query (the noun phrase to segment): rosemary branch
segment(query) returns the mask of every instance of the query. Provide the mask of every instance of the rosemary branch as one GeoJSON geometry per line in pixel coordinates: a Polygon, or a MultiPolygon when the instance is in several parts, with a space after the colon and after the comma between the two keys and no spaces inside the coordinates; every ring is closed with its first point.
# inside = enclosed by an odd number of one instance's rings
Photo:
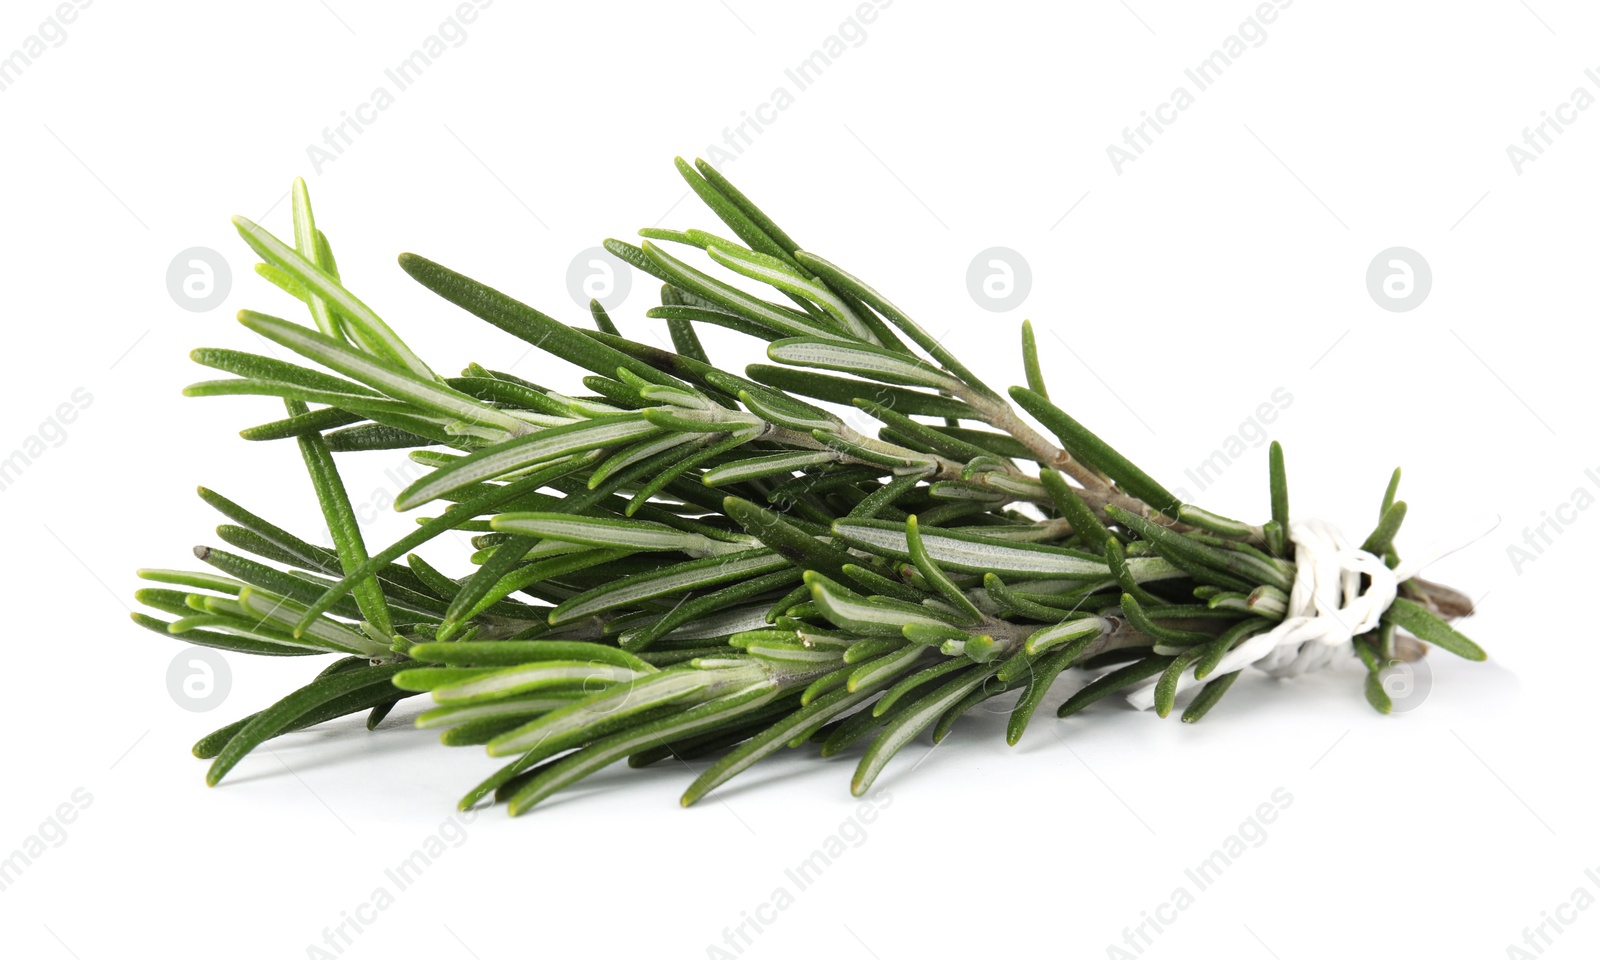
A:
{"type": "MultiPolygon", "coordinates": [[[[236,551],[199,547],[195,555],[219,573],[144,569],[138,599],[157,614],[134,614],[140,626],[192,643],[265,656],[338,655],[332,665],[278,702],[199,741],[213,784],[266,739],[362,710],[373,727],[403,698],[427,692],[434,704],[415,719],[451,745],[479,745],[509,762],[465,795],[464,807],[494,795],[516,814],[610,763],[714,752],[720,756],[684,793],[689,804],[780,747],[818,741],[827,755],[868,740],[851,789],[865,792],[898,749],[929,728],[937,740],[978,703],[1019,690],[1006,736],[1017,743],[1055,679],[1072,669],[1098,673],[1058,708],[1063,717],[1134,684],[1153,682],[1156,711],[1166,717],[1187,678],[1208,680],[1182,715],[1193,723],[1216,705],[1238,677],[1238,667],[1211,677],[1238,647],[1289,622],[1296,576],[1282,448],[1271,445],[1269,521],[1249,525],[1185,503],[1050,400],[1030,325],[1022,329],[1024,385],[996,393],[899,308],[852,274],[806,251],[710,165],[677,161],[678,171],[739,242],[700,230],[644,229],[642,245],[607,240],[610,252],[663,282],[661,304],[646,315],[667,324],[674,351],[630,340],[596,302],[592,329],[573,327],[435,262],[407,253],[400,266],[431,293],[584,370],[587,395],[567,395],[474,363],[455,378],[437,375],[342,281],[302,181],[293,187],[293,244],[242,218],[235,221],[264,278],[308,306],[310,326],[247,311],[240,323],[314,366],[225,349],[195,350],[194,360],[231,376],[190,386],[190,396],[277,396],[288,416],[241,431],[252,442],[297,439],[334,546],[317,547],[208,490],[201,495],[227,517],[216,535],[236,551]],[[343,453],[400,447],[431,469],[396,498],[397,510],[443,505],[405,538],[373,553],[363,543],[335,464],[343,453]],[[709,323],[765,341],[768,361],[734,373],[710,363],[695,329],[709,323]],[[413,552],[448,531],[472,534],[474,572],[451,578],[413,552]],[[691,247],[756,290],[727,282],[666,252],[662,243],[691,247]],[[859,432],[833,411],[850,404],[883,424],[876,437],[859,432]]],[[[1381,671],[1431,644],[1474,660],[1484,653],[1445,621],[1471,612],[1460,593],[1411,576],[1377,625],[1352,639],[1370,703],[1388,712],[1381,671]]],[[[1390,483],[1365,550],[1396,570],[1394,539],[1407,513],[1390,483]]]]}

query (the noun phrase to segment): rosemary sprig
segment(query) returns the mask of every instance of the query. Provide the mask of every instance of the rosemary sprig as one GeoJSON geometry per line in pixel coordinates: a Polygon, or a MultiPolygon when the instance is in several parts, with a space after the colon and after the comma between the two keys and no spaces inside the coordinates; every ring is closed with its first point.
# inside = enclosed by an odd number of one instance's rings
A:
{"type": "MultiPolygon", "coordinates": [[[[683,795],[690,804],[776,749],[820,739],[824,755],[866,743],[851,789],[865,792],[901,748],[926,729],[938,740],[977,703],[1020,689],[1006,734],[1016,744],[1059,675],[1108,667],[1059,706],[1064,717],[1132,684],[1153,681],[1157,714],[1173,711],[1186,677],[1208,681],[1181,716],[1194,723],[1219,703],[1240,669],[1213,675],[1233,651],[1285,621],[1297,572],[1282,448],[1269,452],[1270,519],[1256,527],[1186,504],[1051,399],[1030,324],[1022,326],[1023,385],[997,393],[876,289],[800,245],[710,165],[677,161],[678,171],[738,241],[700,230],[644,229],[640,245],[607,240],[610,252],[662,281],[660,305],[646,314],[667,324],[672,352],[630,339],[597,303],[588,328],[568,325],[431,260],[405,253],[399,265],[431,293],[584,370],[585,395],[567,395],[473,363],[456,378],[437,376],[341,278],[302,181],[294,183],[292,244],[249,221],[235,220],[264,277],[307,305],[310,325],[245,311],[239,322],[311,366],[224,349],[195,350],[194,360],[233,376],[190,386],[189,394],[278,396],[287,416],[241,431],[249,441],[296,440],[332,538],[332,550],[308,543],[209,490],[200,494],[229,520],[216,533],[240,554],[203,546],[196,555],[221,573],[142,570],[158,586],[139,591],[139,625],[194,643],[274,657],[334,653],[341,658],[297,691],[197,742],[213,784],[265,739],[361,710],[375,726],[401,698],[427,693],[435,703],[415,723],[510,761],[463,797],[463,807],[493,795],[517,814],[608,764],[722,752],[683,795]],[[442,507],[404,538],[374,553],[367,550],[335,465],[339,452],[404,448],[431,470],[396,497],[398,510],[442,507]],[[734,374],[709,363],[695,325],[724,326],[765,342],[765,360],[734,374]],[[411,552],[450,530],[473,534],[475,571],[453,580],[411,552]],[[834,411],[852,405],[883,424],[867,436],[834,411]],[[664,243],[733,275],[732,283],[665,250],[664,243]]],[[[1353,638],[1372,704],[1389,708],[1376,671],[1396,651],[1395,629],[1472,660],[1484,652],[1445,621],[1467,611],[1454,591],[1411,577],[1375,628],[1353,638]]],[[[1394,542],[1407,510],[1395,497],[1396,472],[1364,549],[1397,569],[1394,542]]]]}

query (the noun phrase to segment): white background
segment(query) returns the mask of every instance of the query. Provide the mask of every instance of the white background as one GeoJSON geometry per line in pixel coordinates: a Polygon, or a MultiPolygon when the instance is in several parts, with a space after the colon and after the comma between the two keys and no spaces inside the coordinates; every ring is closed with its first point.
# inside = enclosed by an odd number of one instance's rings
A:
{"type": "MultiPolygon", "coordinates": [[[[311,668],[234,656],[228,701],[197,715],[168,696],[167,667],[183,648],[128,623],[137,566],[183,566],[218,520],[192,493],[203,482],[293,529],[318,532],[319,514],[293,448],[238,440],[235,430],[282,415],[269,399],[184,400],[180,387],[209,375],[185,358],[199,344],[262,350],[230,317],[243,306],[299,318],[298,305],[257,278],[226,216],[238,212],[287,233],[289,179],[305,175],[347,281],[441,371],[476,360],[571,390],[577,374],[414,288],[393,257],[413,249],[581,323],[564,278],[578,251],[646,225],[719,228],[672,172],[671,157],[703,155],[852,16],[853,3],[494,4],[334,161],[316,170],[307,152],[454,11],[452,2],[101,3],[0,90],[6,192],[0,241],[8,365],[0,414],[0,457],[43,433],[47,449],[1,492],[9,656],[0,858],[43,831],[55,841],[0,893],[5,954],[20,957],[302,957],[348,914],[373,916],[342,957],[704,956],[748,915],[777,918],[741,948],[746,957],[908,958],[997,952],[1100,957],[1157,908],[1280,787],[1293,800],[1218,880],[1140,950],[1148,957],[1503,956],[1549,916],[1547,956],[1592,957],[1600,940],[1600,894],[1588,731],[1597,639],[1587,610],[1600,512],[1562,506],[1600,494],[1593,419],[1597,109],[1584,111],[1519,173],[1506,152],[1600,68],[1600,13],[1578,2],[1294,3],[1134,162],[1117,171],[1106,153],[1254,12],[1252,2],[895,3],[846,38],[856,40],[723,170],[808,246],[885,290],[992,382],[1019,381],[1016,324],[1034,319],[1057,399],[1148,469],[1215,510],[1259,520],[1266,512],[1266,446],[1254,446],[1202,494],[1184,479],[1282,386],[1293,401],[1266,431],[1287,446],[1294,509],[1367,531],[1391,467],[1405,465],[1403,553],[1486,511],[1504,519],[1493,535],[1430,571],[1483,602],[1464,628],[1491,652],[1486,665],[1430,656],[1432,692],[1408,714],[1381,718],[1365,704],[1355,663],[1289,683],[1251,676],[1194,728],[1107,703],[1065,722],[1050,710],[1077,680],[1063,680],[1018,748],[1003,745],[1004,714],[974,713],[924,762],[926,738],[890,765],[869,825],[846,790],[854,758],[774,757],[688,812],[675,803],[690,770],[609,771],[516,821],[487,808],[388,910],[367,910],[385,872],[441,831],[459,794],[496,766],[475,748],[447,750],[397,716],[369,735],[354,720],[274,742],[209,791],[187,747],[204,732],[273,701],[311,668]],[[1373,255],[1396,244],[1419,250],[1432,266],[1432,294],[1410,313],[1379,309],[1364,282],[1373,255]],[[993,245],[1018,250],[1032,266],[1024,306],[1002,315],[978,309],[964,280],[974,254],[993,245]],[[193,245],[221,250],[232,267],[232,293],[211,313],[188,312],[167,294],[168,263],[193,245]],[[765,907],[792,868],[842,832],[858,841],[776,915],[765,907]],[[1570,521],[1538,558],[1514,565],[1507,549],[1548,515],[1570,521]],[[60,431],[45,423],[80,387],[93,401],[60,431]],[[92,800],[61,828],[46,825],[77,790],[92,800]]],[[[343,460],[358,505],[392,496],[396,453],[343,460]]],[[[0,11],[0,57],[23,46],[55,9],[47,0],[13,0],[0,11]]],[[[617,320],[647,342],[655,283],[639,277],[617,320]]],[[[720,363],[755,360],[749,343],[714,341],[720,363]]],[[[368,539],[388,543],[410,520],[385,514],[368,539]]],[[[463,573],[465,549],[446,542],[431,556],[463,573]]]]}

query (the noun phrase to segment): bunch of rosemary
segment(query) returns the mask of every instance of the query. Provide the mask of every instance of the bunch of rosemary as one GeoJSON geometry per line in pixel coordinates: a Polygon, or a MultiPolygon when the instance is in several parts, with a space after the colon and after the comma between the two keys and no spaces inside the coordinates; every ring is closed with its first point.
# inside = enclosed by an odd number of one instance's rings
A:
{"type": "MultiPolygon", "coordinates": [[[[242,431],[250,441],[294,441],[332,534],[332,549],[311,544],[209,489],[200,494],[228,520],[215,531],[224,545],[194,551],[214,572],[144,570],[140,602],[174,619],[135,613],[138,624],[193,644],[268,656],[339,655],[301,689],[197,742],[212,785],[266,739],[363,710],[372,728],[401,700],[426,691],[435,702],[415,723],[510,761],[464,796],[463,808],[492,795],[516,814],[612,762],[717,755],[682,797],[688,805],[778,748],[819,742],[824,756],[866,743],[851,788],[864,793],[897,751],[930,726],[936,742],[977,703],[1018,690],[1006,737],[1015,744],[1056,679],[1071,667],[1098,673],[1058,707],[1062,717],[1152,677],[1157,713],[1169,714],[1181,684],[1206,681],[1181,716],[1193,723],[1219,702],[1241,671],[1214,673],[1231,649],[1283,621],[1296,576],[1282,450],[1271,447],[1271,518],[1257,527],[1187,505],[1049,400],[1028,324],[1021,329],[1026,386],[997,393],[873,287],[801,247],[713,167],[677,161],[678,170],[738,241],[704,231],[642,230],[642,245],[607,240],[611,253],[664,284],[649,317],[665,322],[675,353],[625,338],[597,302],[590,329],[572,327],[422,256],[402,255],[400,266],[428,290],[529,343],[586,369],[583,396],[565,394],[474,363],[456,377],[439,376],[344,284],[301,182],[293,188],[293,243],[236,218],[260,274],[309,308],[310,326],[245,310],[240,323],[321,369],[229,349],[197,349],[195,361],[234,376],[189,386],[189,396],[260,395],[281,398],[286,416],[242,431]],[[397,510],[431,509],[411,534],[375,553],[365,545],[334,460],[342,452],[400,448],[432,470],[397,496],[397,510]],[[766,342],[767,362],[732,374],[709,361],[695,325],[724,326],[766,342]],[[450,530],[473,535],[475,572],[456,580],[411,551],[450,530]],[[758,285],[753,293],[684,262],[685,248],[758,285]],[[834,411],[850,404],[882,424],[874,437],[856,431],[834,411]]],[[[1387,711],[1380,667],[1423,649],[1396,629],[1474,660],[1484,653],[1445,622],[1469,609],[1455,591],[1411,577],[1375,627],[1353,638],[1374,707],[1387,711]]],[[[1406,513],[1391,482],[1364,550],[1395,568],[1394,537],[1406,513]]]]}

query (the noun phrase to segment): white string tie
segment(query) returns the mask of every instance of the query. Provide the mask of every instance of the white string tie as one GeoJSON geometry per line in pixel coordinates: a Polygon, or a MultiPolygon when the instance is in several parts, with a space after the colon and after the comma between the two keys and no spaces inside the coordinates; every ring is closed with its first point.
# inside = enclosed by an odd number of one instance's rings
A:
{"type": "MultiPolygon", "coordinates": [[[[1376,628],[1397,595],[1399,584],[1416,575],[1426,566],[1484,537],[1500,523],[1497,515],[1476,522],[1456,536],[1435,541],[1413,558],[1390,570],[1382,558],[1352,545],[1335,524],[1316,519],[1290,521],[1289,537],[1295,548],[1296,572],[1283,621],[1272,628],[1242,641],[1227,653],[1207,678],[1218,678],[1251,665],[1275,677],[1290,677],[1317,670],[1352,652],[1352,638],[1376,628]],[[1361,587],[1363,573],[1369,578],[1365,590],[1361,587]]],[[[1156,678],[1138,685],[1125,699],[1138,709],[1148,709],[1154,706],[1156,678]]],[[[1179,679],[1179,693],[1198,684],[1190,666],[1179,679]]]]}

